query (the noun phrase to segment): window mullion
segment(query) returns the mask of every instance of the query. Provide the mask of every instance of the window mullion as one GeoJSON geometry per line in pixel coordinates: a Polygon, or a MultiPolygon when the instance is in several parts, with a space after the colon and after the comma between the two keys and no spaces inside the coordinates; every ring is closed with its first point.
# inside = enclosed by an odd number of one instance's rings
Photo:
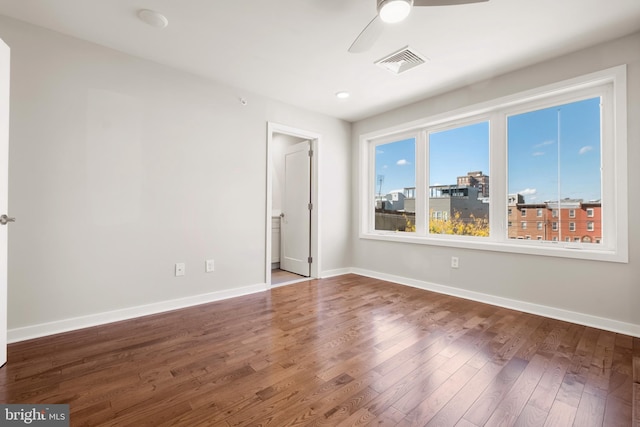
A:
{"type": "Polygon", "coordinates": [[[506,114],[500,110],[490,115],[490,135],[489,154],[490,160],[489,164],[491,180],[490,197],[490,213],[489,217],[490,235],[490,240],[502,241],[506,241],[508,237],[508,228],[507,209],[506,202],[508,198],[507,172],[506,114]]]}
{"type": "Polygon", "coordinates": [[[415,193],[416,234],[423,236],[427,234],[427,226],[428,220],[427,216],[428,208],[428,172],[428,163],[427,132],[422,130],[416,137],[416,195],[415,193]]]}

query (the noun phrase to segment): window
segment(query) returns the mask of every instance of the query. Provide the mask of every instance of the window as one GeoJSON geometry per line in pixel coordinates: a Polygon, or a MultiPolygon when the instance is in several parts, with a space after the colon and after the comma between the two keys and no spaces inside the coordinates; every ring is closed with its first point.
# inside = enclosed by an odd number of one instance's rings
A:
{"type": "Polygon", "coordinates": [[[415,232],[415,207],[408,204],[405,195],[405,189],[415,188],[415,161],[416,139],[411,137],[395,141],[380,143],[375,146],[375,230],[380,230],[404,232],[415,232]]]}
{"type": "Polygon", "coordinates": [[[429,198],[428,202],[429,210],[441,210],[448,213],[448,217],[442,221],[430,221],[427,225],[427,234],[450,235],[459,235],[485,237],[489,237],[489,194],[484,191],[488,186],[481,185],[489,181],[482,171],[489,168],[489,122],[483,121],[464,125],[431,130],[427,133],[429,198]]]}
{"type": "Polygon", "coordinates": [[[626,66],[614,68],[537,89],[361,135],[360,140],[360,238],[508,252],[621,262],[628,262],[628,241],[619,237],[628,235],[628,221],[625,201],[620,195],[627,194],[626,131],[626,66]],[[526,221],[517,221],[517,210],[526,219],[526,210],[535,209],[537,234],[531,239],[526,239],[526,221]],[[546,211],[550,211],[553,221],[548,225],[546,211]],[[583,239],[585,230],[591,232],[591,239],[583,239]],[[581,235],[578,241],[569,231],[581,235]]]}
{"type": "MultiPolygon", "coordinates": [[[[568,229],[561,223],[568,218],[575,218],[575,206],[591,200],[600,200],[602,184],[601,173],[601,96],[594,96],[569,102],[560,102],[540,108],[535,104],[519,113],[508,115],[507,120],[508,181],[509,193],[522,194],[526,204],[528,198],[542,199],[546,201],[547,206],[552,207],[559,224],[554,225],[553,231],[568,229]]],[[[576,228],[575,222],[569,222],[569,232],[575,232],[576,228]]]]}

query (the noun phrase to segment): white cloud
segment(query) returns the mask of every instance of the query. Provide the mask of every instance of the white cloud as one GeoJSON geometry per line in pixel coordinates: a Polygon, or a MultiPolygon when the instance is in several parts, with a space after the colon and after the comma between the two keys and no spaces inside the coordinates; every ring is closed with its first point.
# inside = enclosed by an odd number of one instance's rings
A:
{"type": "Polygon", "coordinates": [[[384,169],[388,169],[388,165],[384,165],[383,168],[384,169]]]}
{"type": "Polygon", "coordinates": [[[593,150],[593,147],[591,146],[584,146],[579,150],[579,154],[582,155],[588,152],[589,151],[593,150]]]}
{"type": "Polygon", "coordinates": [[[556,142],[553,140],[548,140],[541,143],[534,145],[534,148],[538,148],[554,144],[556,142]]]}
{"type": "Polygon", "coordinates": [[[408,165],[411,163],[409,162],[405,159],[400,159],[402,160],[398,160],[396,164],[400,166],[403,166],[408,165]]]}
{"type": "Polygon", "coordinates": [[[384,151],[382,150],[377,149],[376,152],[376,154],[384,154],[384,151]]]}
{"type": "Polygon", "coordinates": [[[542,152],[539,151],[537,152],[532,153],[532,156],[542,156],[546,153],[542,152]]]}
{"type": "Polygon", "coordinates": [[[533,195],[537,193],[537,190],[535,189],[527,188],[523,190],[518,192],[520,194],[524,196],[531,195],[533,195]]]}

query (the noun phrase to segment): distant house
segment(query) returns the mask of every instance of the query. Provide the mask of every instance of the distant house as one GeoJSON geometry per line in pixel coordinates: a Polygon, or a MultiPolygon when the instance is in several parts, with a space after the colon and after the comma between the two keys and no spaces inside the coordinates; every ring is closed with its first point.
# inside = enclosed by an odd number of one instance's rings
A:
{"type": "Polygon", "coordinates": [[[405,197],[404,190],[395,190],[390,192],[385,195],[376,197],[376,209],[388,211],[405,211],[405,197]]]}
{"type": "Polygon", "coordinates": [[[530,240],[559,241],[577,243],[600,243],[602,238],[601,213],[601,201],[595,201],[585,202],[581,199],[572,199],[566,198],[559,201],[549,201],[542,203],[524,203],[524,198],[518,193],[517,197],[509,194],[508,219],[508,238],[530,240]]]}
{"type": "Polygon", "coordinates": [[[479,219],[484,218],[488,219],[489,215],[489,204],[485,203],[480,192],[479,188],[475,187],[452,185],[441,185],[437,186],[431,186],[429,190],[429,203],[430,217],[434,219],[448,220],[458,213],[461,220],[473,218],[479,219]]]}

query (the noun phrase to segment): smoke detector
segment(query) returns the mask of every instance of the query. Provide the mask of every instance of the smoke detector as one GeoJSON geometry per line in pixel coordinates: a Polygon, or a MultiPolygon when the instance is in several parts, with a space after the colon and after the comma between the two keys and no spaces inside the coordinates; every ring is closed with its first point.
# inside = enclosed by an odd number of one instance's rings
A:
{"type": "Polygon", "coordinates": [[[375,64],[397,75],[422,64],[428,61],[429,59],[407,46],[375,62],[375,64]]]}
{"type": "Polygon", "coordinates": [[[146,9],[142,9],[137,12],[138,18],[144,22],[154,27],[161,29],[166,28],[168,24],[168,19],[163,15],[158,12],[151,10],[146,9]]]}

